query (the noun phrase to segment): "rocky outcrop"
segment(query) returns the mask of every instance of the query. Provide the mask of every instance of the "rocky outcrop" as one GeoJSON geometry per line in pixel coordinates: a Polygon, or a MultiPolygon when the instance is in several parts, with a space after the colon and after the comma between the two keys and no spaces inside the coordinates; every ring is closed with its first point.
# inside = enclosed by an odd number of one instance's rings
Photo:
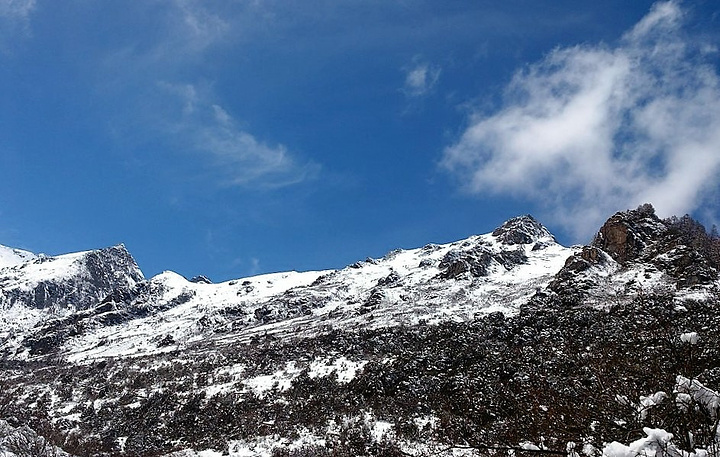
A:
{"type": "MultiPolygon", "coordinates": [[[[599,281],[604,277],[606,283],[612,283],[612,276],[634,271],[643,278],[647,279],[658,273],[665,275],[664,285],[671,285],[679,289],[700,285],[707,285],[718,279],[719,256],[714,254],[720,242],[706,233],[704,227],[689,216],[678,218],[660,219],[651,204],[644,204],[636,209],[616,213],[604,223],[590,245],[583,247],[581,251],[569,257],[563,267],[548,286],[548,290],[574,302],[582,301],[583,297],[590,293],[596,294],[599,281]]],[[[636,286],[632,281],[624,287],[636,286]]],[[[617,282],[616,287],[622,286],[617,282]]]]}
{"type": "Polygon", "coordinates": [[[523,250],[502,250],[498,252],[493,250],[486,246],[479,245],[466,249],[461,249],[449,251],[440,262],[439,267],[442,271],[440,276],[445,279],[456,278],[467,273],[473,277],[481,277],[488,276],[496,266],[509,270],[518,265],[527,263],[527,257],[523,250]]]}
{"type": "Polygon", "coordinates": [[[540,223],[530,215],[525,215],[510,219],[494,230],[492,233],[500,242],[507,245],[528,244],[533,243],[543,238],[548,238],[554,241],[553,235],[540,223]]]}
{"type": "Polygon", "coordinates": [[[541,224],[529,214],[510,219],[494,230],[491,234],[498,242],[499,246],[479,241],[461,248],[449,251],[441,260],[439,266],[442,271],[441,277],[446,279],[455,278],[467,274],[473,277],[482,277],[487,276],[496,268],[502,268],[509,271],[516,266],[527,262],[527,257],[522,245],[533,245],[532,250],[541,250],[555,242],[553,235],[541,224]]]}
{"type": "Polygon", "coordinates": [[[649,204],[645,204],[634,210],[617,213],[604,224],[593,242],[593,246],[601,248],[623,266],[632,262],[650,264],[674,279],[677,287],[687,287],[709,283],[717,279],[720,259],[716,258],[713,248],[718,246],[718,241],[707,234],[703,226],[688,215],[679,218],[659,219],[655,214],[654,208],[649,204]]]}
{"type": "Polygon", "coordinates": [[[488,269],[492,261],[492,254],[487,250],[485,250],[480,246],[474,248],[465,250],[454,250],[447,253],[440,262],[439,266],[442,271],[441,277],[445,279],[456,278],[463,274],[467,273],[475,277],[487,276],[489,273],[488,269]]]}
{"type": "Polygon", "coordinates": [[[187,302],[195,295],[192,291],[184,291],[169,299],[162,299],[168,288],[161,282],[150,280],[139,282],[132,287],[117,287],[109,293],[95,306],[72,313],[66,316],[51,319],[31,329],[21,344],[28,349],[31,356],[50,354],[56,352],[70,338],[82,335],[97,328],[115,326],[156,313],[164,311],[187,302]]]}
{"type": "Polygon", "coordinates": [[[548,290],[559,295],[565,302],[576,302],[584,297],[588,291],[597,285],[591,270],[595,268],[601,269],[613,261],[610,256],[599,248],[592,246],[584,246],[581,251],[568,257],[563,267],[555,276],[548,286],[548,290]]]}
{"type": "Polygon", "coordinates": [[[648,248],[651,247],[667,233],[667,225],[656,216],[654,208],[649,204],[645,204],[634,210],[626,211],[617,213],[607,220],[600,229],[590,246],[602,249],[620,264],[625,264],[630,261],[636,260],[648,253],[648,248]]]}
{"type": "Polygon", "coordinates": [[[108,248],[54,257],[42,256],[12,267],[0,269],[0,306],[8,308],[17,304],[28,307],[40,309],[73,309],[80,310],[93,307],[114,290],[118,288],[130,288],[144,279],[143,275],[135,261],[123,244],[108,248]]]}

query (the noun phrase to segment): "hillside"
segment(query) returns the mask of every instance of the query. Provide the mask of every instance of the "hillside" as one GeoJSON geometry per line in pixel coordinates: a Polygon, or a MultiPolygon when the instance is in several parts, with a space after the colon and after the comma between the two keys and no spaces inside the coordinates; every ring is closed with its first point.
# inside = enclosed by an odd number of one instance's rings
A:
{"type": "Polygon", "coordinates": [[[493,232],[448,244],[394,251],[379,259],[366,259],[340,270],[278,273],[213,284],[201,277],[189,281],[170,271],[146,280],[124,246],[50,258],[24,253],[10,256],[0,271],[0,451],[8,455],[216,455],[331,456],[382,455],[528,455],[540,453],[627,456],[649,453],[717,456],[720,443],[720,298],[718,294],[719,240],[689,217],[660,220],[649,205],[612,215],[588,246],[563,247],[534,217],[514,217],[493,232]]]}

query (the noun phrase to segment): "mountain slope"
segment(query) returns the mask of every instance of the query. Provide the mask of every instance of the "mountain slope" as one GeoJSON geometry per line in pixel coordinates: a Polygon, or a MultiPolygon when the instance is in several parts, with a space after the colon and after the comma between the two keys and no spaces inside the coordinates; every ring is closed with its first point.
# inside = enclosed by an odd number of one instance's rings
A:
{"type": "MultiPolygon", "coordinates": [[[[717,276],[720,241],[688,217],[660,220],[649,205],[612,216],[589,246],[561,247],[544,227],[528,215],[512,219],[491,233],[448,244],[394,251],[380,259],[367,259],[340,270],[278,273],[213,284],[201,277],[191,281],[171,272],[113,288],[89,306],[35,307],[32,301],[12,305],[38,314],[35,326],[17,324],[0,345],[0,453],[5,452],[2,433],[46,439],[73,455],[272,456],[382,456],[535,455],[539,452],[575,457],[653,455],[715,457],[720,446],[720,302],[717,276]]],[[[60,284],[85,275],[55,275],[60,284]]],[[[17,272],[14,284],[29,281],[17,272]]]]}
{"type": "Polygon", "coordinates": [[[0,269],[17,265],[36,258],[36,255],[28,251],[12,248],[0,244],[0,269]]]}
{"type": "Polygon", "coordinates": [[[6,266],[0,268],[0,342],[17,339],[19,335],[41,322],[96,306],[99,302],[115,289],[132,287],[145,278],[132,257],[123,245],[103,249],[56,256],[36,256],[30,253],[13,251],[13,256],[5,256],[6,266]]]}
{"type": "Polygon", "coordinates": [[[414,325],[449,320],[464,321],[493,311],[514,312],[538,290],[546,286],[572,250],[559,245],[545,227],[528,215],[508,221],[492,233],[444,245],[427,245],[419,249],[393,251],[380,259],[368,259],[335,271],[277,273],[214,284],[205,281],[191,282],[172,272],[166,272],[121,293],[110,294],[100,305],[58,320],[49,321],[26,337],[21,348],[15,343],[16,357],[61,352],[74,361],[114,356],[145,355],[200,344],[233,344],[260,335],[313,336],[336,327],[347,329],[380,328],[397,325],[414,325]]]}

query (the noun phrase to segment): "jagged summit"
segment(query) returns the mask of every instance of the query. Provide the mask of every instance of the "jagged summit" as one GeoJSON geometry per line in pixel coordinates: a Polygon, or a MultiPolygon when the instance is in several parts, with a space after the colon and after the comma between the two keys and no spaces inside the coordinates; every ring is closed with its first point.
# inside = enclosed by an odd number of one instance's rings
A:
{"type": "Polygon", "coordinates": [[[704,227],[688,215],[660,220],[652,205],[646,203],[635,209],[616,213],[603,224],[591,244],[583,247],[580,251],[569,257],[549,286],[549,290],[575,302],[585,300],[603,301],[609,296],[621,296],[630,297],[636,293],[646,293],[654,290],[671,288],[678,292],[691,293],[694,286],[702,287],[711,286],[717,281],[720,267],[720,239],[707,233],[704,227]]]}
{"type": "Polygon", "coordinates": [[[0,269],[0,307],[9,308],[17,304],[39,309],[83,309],[95,305],[115,288],[133,286],[138,282],[144,280],[143,274],[132,256],[123,244],[111,247],[56,256],[28,256],[26,260],[0,269]]]}
{"type": "Polygon", "coordinates": [[[665,223],[658,218],[652,205],[647,203],[634,210],[618,212],[608,219],[602,226],[590,246],[602,249],[616,261],[622,264],[638,259],[653,243],[665,235],[668,229],[665,223]]]}
{"type": "Polygon", "coordinates": [[[524,244],[530,244],[545,238],[555,241],[554,235],[531,215],[524,215],[509,219],[493,231],[492,235],[496,237],[499,241],[507,245],[524,244]]]}
{"type": "Polygon", "coordinates": [[[658,218],[652,205],[645,204],[633,210],[616,213],[601,228],[591,246],[602,249],[621,265],[626,266],[630,264],[645,263],[655,267],[675,280],[677,287],[685,287],[702,284],[708,284],[717,279],[720,266],[720,241],[707,233],[702,225],[687,215],[680,218],[674,217],[663,219],[658,218]]]}

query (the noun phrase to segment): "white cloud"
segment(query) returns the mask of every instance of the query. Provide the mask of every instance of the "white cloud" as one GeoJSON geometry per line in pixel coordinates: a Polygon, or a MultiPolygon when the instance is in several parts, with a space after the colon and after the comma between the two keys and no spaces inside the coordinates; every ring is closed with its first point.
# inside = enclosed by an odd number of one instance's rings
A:
{"type": "Polygon", "coordinates": [[[29,33],[29,20],[32,13],[35,8],[35,0],[0,0],[0,51],[7,53],[12,46],[15,36],[18,34],[24,35],[29,33]]]}
{"type": "Polygon", "coordinates": [[[222,177],[221,184],[228,186],[250,186],[264,188],[274,188],[295,184],[314,177],[320,171],[320,166],[311,162],[301,162],[288,152],[287,148],[281,144],[272,146],[262,142],[250,133],[239,127],[235,119],[220,105],[211,101],[213,95],[204,88],[189,84],[177,84],[163,83],[159,86],[177,100],[182,108],[178,116],[169,115],[167,119],[175,119],[164,124],[168,134],[178,139],[191,151],[204,154],[211,159],[211,163],[222,177]]]}
{"type": "Polygon", "coordinates": [[[197,0],[170,0],[159,10],[162,17],[155,20],[159,28],[154,41],[142,46],[135,44],[116,50],[108,55],[104,63],[106,78],[102,78],[103,88],[131,106],[115,124],[129,126],[128,137],[138,134],[175,145],[179,150],[205,158],[210,176],[221,186],[244,186],[258,188],[276,188],[299,183],[316,175],[320,167],[314,163],[301,161],[282,144],[272,145],[259,139],[236,121],[213,88],[213,82],[202,75],[206,74],[207,55],[216,47],[236,38],[239,18],[225,16],[197,0]]]}
{"type": "Polygon", "coordinates": [[[0,0],[0,17],[15,19],[27,19],[35,7],[35,0],[0,0]]]}
{"type": "Polygon", "coordinates": [[[403,90],[406,95],[412,97],[418,97],[427,94],[437,83],[441,72],[440,68],[431,65],[427,63],[420,63],[406,70],[406,76],[403,90]]]}
{"type": "Polygon", "coordinates": [[[468,192],[506,194],[535,201],[545,206],[556,221],[568,224],[577,237],[587,237],[611,212],[651,201],[661,215],[682,214],[697,209],[717,186],[720,167],[720,78],[702,50],[713,48],[685,35],[683,28],[684,12],[675,1],[657,3],[643,19],[622,37],[617,46],[578,46],[554,50],[542,60],[517,73],[507,88],[503,107],[489,115],[475,114],[457,142],[445,149],[441,166],[459,176],[468,192]]]}

